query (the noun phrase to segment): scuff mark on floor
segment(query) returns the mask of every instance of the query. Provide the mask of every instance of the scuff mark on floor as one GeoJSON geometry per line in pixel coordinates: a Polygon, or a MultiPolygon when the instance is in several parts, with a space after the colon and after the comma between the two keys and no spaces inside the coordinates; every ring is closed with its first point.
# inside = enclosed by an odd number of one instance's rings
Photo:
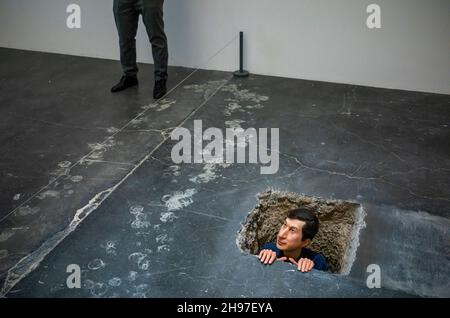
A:
{"type": "Polygon", "coordinates": [[[70,179],[72,182],[77,183],[82,181],[83,180],[83,176],[76,175],[78,176],[71,176],[70,179]]]}
{"type": "Polygon", "coordinates": [[[91,152],[87,157],[87,158],[82,159],[81,164],[85,163],[89,165],[91,164],[90,160],[103,160],[103,157],[105,153],[116,145],[116,141],[115,141],[113,136],[106,138],[106,140],[102,143],[89,143],[88,145],[91,150],[91,152]]]}
{"type": "Polygon", "coordinates": [[[108,129],[107,127],[107,132],[111,134],[114,134],[120,131],[118,128],[114,127],[109,127],[108,129]]]}
{"type": "Polygon", "coordinates": [[[36,197],[41,200],[48,198],[59,198],[60,196],[60,192],[55,190],[49,190],[42,192],[38,195],[36,197]]]}
{"type": "Polygon", "coordinates": [[[102,268],[106,266],[106,265],[102,259],[95,259],[88,263],[88,268],[91,270],[97,270],[102,268]]]}
{"type": "Polygon", "coordinates": [[[69,161],[63,161],[59,163],[58,162],[58,166],[61,168],[69,168],[71,166],[71,162],[69,161]]]}
{"type": "Polygon", "coordinates": [[[117,256],[116,250],[117,248],[117,242],[115,241],[106,241],[105,243],[100,245],[100,247],[104,248],[106,253],[115,256],[117,256]]]}
{"type": "MultiPolygon", "coordinates": [[[[172,212],[164,212],[162,213],[161,214],[160,221],[164,223],[171,222],[172,222],[177,218],[179,218],[172,212]]],[[[157,226],[156,224],[155,227],[157,226]]],[[[158,227],[159,229],[159,224],[158,227]]]]}
{"type": "Polygon", "coordinates": [[[115,277],[111,278],[108,282],[108,284],[112,287],[117,287],[121,285],[122,280],[118,277],[115,277]]]}
{"type": "Polygon", "coordinates": [[[33,215],[39,212],[40,210],[40,208],[36,206],[35,207],[31,207],[28,205],[18,208],[15,214],[19,216],[24,216],[33,215]]]}
{"type": "Polygon", "coordinates": [[[0,242],[4,242],[6,241],[15,234],[15,233],[16,232],[11,229],[6,229],[0,233],[0,242]]]}
{"type": "Polygon", "coordinates": [[[4,250],[0,250],[0,259],[2,259],[7,257],[9,253],[7,250],[3,249],[4,250]]]}
{"type": "Polygon", "coordinates": [[[178,210],[188,206],[193,203],[193,201],[192,196],[198,191],[194,188],[193,188],[183,191],[176,191],[175,193],[171,194],[167,194],[163,196],[161,200],[164,202],[166,207],[169,212],[172,211],[178,210]]]}
{"type": "Polygon", "coordinates": [[[145,110],[152,109],[158,112],[165,110],[169,108],[173,105],[176,104],[176,101],[171,99],[164,99],[157,102],[158,103],[153,103],[148,105],[142,106],[141,109],[145,110]]]}
{"type": "Polygon", "coordinates": [[[216,179],[220,176],[217,172],[219,168],[226,168],[230,166],[232,164],[226,163],[221,163],[217,164],[213,163],[208,163],[203,166],[203,172],[194,177],[190,178],[189,180],[194,183],[207,183],[216,179]]]}
{"type": "Polygon", "coordinates": [[[245,123],[245,121],[241,119],[235,119],[233,120],[229,120],[225,121],[226,128],[237,129],[244,129],[241,126],[241,124],[245,123]]]}

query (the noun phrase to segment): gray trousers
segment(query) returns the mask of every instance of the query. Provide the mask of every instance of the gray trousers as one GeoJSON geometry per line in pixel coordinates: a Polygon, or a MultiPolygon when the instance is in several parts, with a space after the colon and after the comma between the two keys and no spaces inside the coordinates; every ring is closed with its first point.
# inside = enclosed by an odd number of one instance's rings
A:
{"type": "Polygon", "coordinates": [[[152,53],[154,61],[154,72],[155,80],[167,79],[168,52],[167,39],[164,31],[163,10],[164,0],[114,0],[113,9],[116,26],[118,31],[120,48],[120,57],[122,68],[124,75],[131,76],[136,76],[138,69],[136,61],[136,42],[135,38],[137,33],[139,15],[142,14],[144,23],[152,48],[152,53]]]}

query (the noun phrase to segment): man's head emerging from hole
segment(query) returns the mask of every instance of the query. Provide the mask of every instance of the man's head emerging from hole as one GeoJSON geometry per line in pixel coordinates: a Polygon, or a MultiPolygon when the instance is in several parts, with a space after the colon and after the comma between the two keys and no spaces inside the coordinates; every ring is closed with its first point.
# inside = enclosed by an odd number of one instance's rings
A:
{"type": "Polygon", "coordinates": [[[319,227],[319,222],[317,216],[312,212],[304,208],[299,208],[294,210],[289,211],[287,217],[280,229],[277,236],[276,242],[269,242],[264,244],[261,248],[258,257],[261,263],[268,265],[272,264],[275,260],[288,261],[295,265],[299,271],[307,272],[313,269],[328,271],[326,260],[322,255],[307,248],[306,247],[314,237],[318,231],[319,227]]]}
{"type": "Polygon", "coordinates": [[[316,215],[306,208],[298,208],[288,212],[287,218],[285,220],[278,233],[276,243],[277,248],[286,253],[293,252],[307,246],[318,232],[319,226],[319,221],[316,215]]]}

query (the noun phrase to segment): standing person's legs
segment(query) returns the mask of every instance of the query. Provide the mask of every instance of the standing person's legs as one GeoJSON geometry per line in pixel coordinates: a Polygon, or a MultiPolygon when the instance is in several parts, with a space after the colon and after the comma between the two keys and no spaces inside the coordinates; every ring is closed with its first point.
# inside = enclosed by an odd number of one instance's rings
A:
{"type": "Polygon", "coordinates": [[[125,76],[132,77],[136,77],[138,71],[138,67],[136,61],[136,41],[135,39],[137,31],[139,16],[139,8],[140,0],[114,0],[113,9],[116,26],[118,31],[120,48],[120,58],[123,72],[125,76]]]}
{"type": "Polygon", "coordinates": [[[142,7],[143,21],[145,25],[148,36],[152,46],[152,53],[154,61],[154,71],[155,81],[167,80],[168,52],[167,38],[164,31],[163,8],[164,0],[142,0],[142,7]]]}

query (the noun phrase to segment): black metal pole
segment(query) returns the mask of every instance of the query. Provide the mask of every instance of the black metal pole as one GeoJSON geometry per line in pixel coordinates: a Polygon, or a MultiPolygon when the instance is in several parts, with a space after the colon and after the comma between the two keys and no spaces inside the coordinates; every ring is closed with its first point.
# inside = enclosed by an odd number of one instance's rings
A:
{"type": "Polygon", "coordinates": [[[240,60],[240,66],[239,71],[242,72],[243,72],[243,32],[241,31],[239,35],[240,39],[239,42],[240,42],[239,46],[240,50],[240,56],[239,54],[240,60]]]}
{"type": "Polygon", "coordinates": [[[240,31],[239,36],[239,70],[234,72],[234,76],[239,77],[245,77],[249,76],[249,72],[243,69],[243,33],[244,32],[240,31]]]}

